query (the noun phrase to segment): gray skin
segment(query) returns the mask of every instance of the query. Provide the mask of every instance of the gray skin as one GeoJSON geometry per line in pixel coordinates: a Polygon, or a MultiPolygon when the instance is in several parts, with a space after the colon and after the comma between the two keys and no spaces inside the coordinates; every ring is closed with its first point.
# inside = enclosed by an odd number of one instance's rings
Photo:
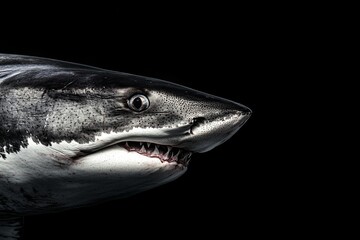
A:
{"type": "Polygon", "coordinates": [[[8,226],[13,226],[13,220],[1,223],[1,214],[4,218],[62,210],[92,204],[106,200],[126,197],[152,188],[176,179],[186,171],[187,163],[161,161],[157,158],[143,156],[136,153],[129,153],[118,146],[127,141],[152,143],[163,146],[170,146],[192,152],[206,152],[223,143],[236,133],[251,115],[250,109],[240,104],[231,101],[158,79],[111,71],[82,65],[47,59],[15,55],[0,54],[0,236],[11,236],[15,239],[14,229],[5,232],[8,226]],[[145,96],[149,101],[149,106],[140,112],[131,106],[131,98],[136,95],[145,96]],[[135,167],[134,162],[140,163],[135,167]]]}

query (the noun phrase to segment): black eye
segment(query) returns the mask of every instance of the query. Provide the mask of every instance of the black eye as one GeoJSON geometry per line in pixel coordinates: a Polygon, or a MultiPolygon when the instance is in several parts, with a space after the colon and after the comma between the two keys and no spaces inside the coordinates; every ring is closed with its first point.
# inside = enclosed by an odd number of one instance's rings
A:
{"type": "Polygon", "coordinates": [[[147,97],[141,94],[135,94],[137,95],[133,95],[128,101],[128,104],[131,109],[138,112],[146,110],[149,107],[150,103],[147,97]]]}

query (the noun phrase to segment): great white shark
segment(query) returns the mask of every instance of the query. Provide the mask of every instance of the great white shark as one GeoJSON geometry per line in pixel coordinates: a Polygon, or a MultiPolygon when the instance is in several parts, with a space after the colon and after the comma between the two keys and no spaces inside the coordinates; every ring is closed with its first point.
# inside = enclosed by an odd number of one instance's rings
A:
{"type": "Polygon", "coordinates": [[[206,152],[223,143],[235,134],[251,116],[251,110],[245,106],[231,101],[159,79],[112,71],[84,65],[43,58],[16,55],[0,54],[0,239],[17,239],[19,226],[18,218],[22,216],[58,211],[84,206],[106,200],[126,197],[172,181],[185,173],[192,153],[206,152]]]}

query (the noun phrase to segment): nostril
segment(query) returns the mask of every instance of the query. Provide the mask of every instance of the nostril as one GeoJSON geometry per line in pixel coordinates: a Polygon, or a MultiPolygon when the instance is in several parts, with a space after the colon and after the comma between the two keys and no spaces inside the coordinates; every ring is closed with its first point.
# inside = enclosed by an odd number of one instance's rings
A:
{"type": "Polygon", "coordinates": [[[199,126],[203,123],[204,123],[206,119],[203,117],[195,117],[197,118],[193,118],[192,121],[192,125],[190,129],[190,134],[193,134],[193,129],[199,126]]]}
{"type": "Polygon", "coordinates": [[[203,117],[195,117],[197,118],[193,118],[192,123],[194,125],[199,124],[205,122],[205,118],[203,117]]]}

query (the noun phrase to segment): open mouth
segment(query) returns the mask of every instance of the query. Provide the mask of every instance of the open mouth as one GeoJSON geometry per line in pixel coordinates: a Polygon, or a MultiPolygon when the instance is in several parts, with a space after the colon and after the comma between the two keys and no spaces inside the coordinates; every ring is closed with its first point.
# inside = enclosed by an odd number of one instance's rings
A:
{"type": "Polygon", "coordinates": [[[136,152],[140,154],[148,157],[157,158],[162,162],[175,162],[182,165],[187,166],[192,156],[192,152],[182,149],[169,146],[160,145],[152,143],[142,142],[133,142],[127,141],[129,142],[122,142],[117,144],[131,152],[136,152]]]}

